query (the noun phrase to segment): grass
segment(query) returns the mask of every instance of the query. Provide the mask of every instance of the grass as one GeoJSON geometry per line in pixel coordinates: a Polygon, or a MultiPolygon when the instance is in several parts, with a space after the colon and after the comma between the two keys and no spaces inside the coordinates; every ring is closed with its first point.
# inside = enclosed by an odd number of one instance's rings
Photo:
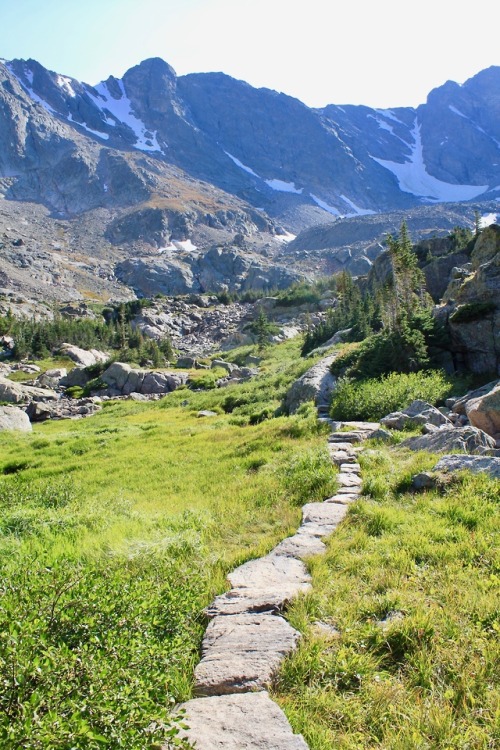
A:
{"type": "Polygon", "coordinates": [[[376,446],[361,454],[365,497],[350,507],[347,518],[329,541],[327,554],[312,561],[313,591],[296,602],[288,613],[291,623],[305,634],[299,650],[285,662],[275,685],[275,695],[297,731],[303,732],[311,750],[375,748],[391,750],[430,750],[436,748],[491,750],[500,744],[499,638],[500,622],[498,521],[499,483],[485,476],[464,474],[440,489],[416,494],[407,491],[410,476],[435,464],[436,456],[376,446]],[[329,637],[318,633],[313,624],[319,620],[335,626],[341,633],[329,637]]]}
{"type": "Polygon", "coordinates": [[[325,449],[325,438],[310,406],[291,418],[281,416],[250,424],[252,414],[268,407],[274,414],[281,393],[304,366],[298,359],[298,345],[288,344],[268,350],[260,377],[241,387],[246,405],[225,413],[220,404],[238,388],[199,392],[181,390],[155,403],[108,402],[101,412],[87,420],[50,422],[35,425],[33,433],[0,435],[0,746],[16,748],[144,748],[174,740],[178,728],[171,718],[170,706],[191,696],[192,676],[206,622],[202,609],[224,588],[227,571],[245,560],[262,555],[297,526],[304,496],[323,498],[334,491],[335,479],[325,449]],[[198,410],[206,408],[221,412],[213,418],[197,418],[198,410]]]}

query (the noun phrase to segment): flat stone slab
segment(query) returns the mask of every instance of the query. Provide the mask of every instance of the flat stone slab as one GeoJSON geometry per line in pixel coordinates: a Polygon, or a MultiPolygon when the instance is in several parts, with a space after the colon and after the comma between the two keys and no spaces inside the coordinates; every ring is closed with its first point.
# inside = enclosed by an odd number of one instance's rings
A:
{"type": "Polygon", "coordinates": [[[360,474],[361,472],[361,468],[359,463],[355,462],[351,463],[340,464],[340,471],[343,472],[360,474]]]}
{"type": "Polygon", "coordinates": [[[269,697],[266,691],[261,692],[208,697],[191,700],[181,706],[185,711],[185,721],[190,728],[181,734],[199,750],[308,750],[308,746],[301,735],[294,734],[283,711],[269,697]]]}
{"type": "Polygon", "coordinates": [[[337,451],[330,454],[330,457],[333,463],[335,463],[338,467],[349,462],[356,463],[356,455],[353,453],[349,453],[345,451],[337,451]]]}
{"type": "Polygon", "coordinates": [[[361,487],[362,483],[362,478],[355,473],[340,472],[336,477],[339,488],[346,487],[352,488],[353,487],[361,487]]]}
{"type": "Polygon", "coordinates": [[[293,555],[289,556],[284,551],[279,554],[271,553],[261,558],[251,560],[237,568],[228,575],[228,579],[232,586],[231,590],[215,598],[214,602],[206,609],[208,617],[225,614],[230,615],[246,612],[274,612],[282,610],[286,603],[299,593],[310,590],[310,577],[303,562],[293,555]]]}
{"type": "Polygon", "coordinates": [[[328,437],[328,443],[338,443],[342,444],[346,443],[350,444],[354,442],[360,442],[363,438],[364,433],[358,432],[349,432],[335,432],[331,433],[328,437]]]}
{"type": "Polygon", "coordinates": [[[380,422],[351,421],[341,421],[341,427],[345,428],[349,428],[353,430],[372,431],[374,431],[380,428],[380,422]]]}
{"type": "Polygon", "coordinates": [[[277,555],[283,555],[289,557],[300,559],[313,555],[321,554],[326,551],[326,546],[317,536],[306,533],[298,533],[285,539],[274,548],[273,553],[277,555]]]}
{"type": "Polygon", "coordinates": [[[299,535],[310,535],[321,539],[329,536],[335,529],[338,523],[318,523],[311,521],[303,522],[297,533],[299,535]]]}
{"type": "Polygon", "coordinates": [[[267,613],[263,614],[245,614],[217,616],[209,624],[202,643],[202,658],[195,670],[195,691],[197,695],[219,695],[262,690],[270,685],[273,675],[285,656],[294,649],[301,635],[284,618],[267,613]]]}
{"type": "Polygon", "coordinates": [[[323,524],[323,523],[335,527],[342,521],[346,514],[346,508],[341,506],[323,502],[321,503],[309,503],[303,506],[302,511],[304,524],[310,523],[323,524]]]}
{"type": "Polygon", "coordinates": [[[337,494],[325,500],[325,503],[334,503],[343,505],[347,505],[353,502],[359,498],[359,494],[347,493],[342,494],[337,494]]]}
{"type": "Polygon", "coordinates": [[[355,450],[351,443],[346,441],[343,442],[339,441],[333,441],[335,442],[329,443],[328,448],[330,452],[334,452],[343,451],[347,452],[347,453],[355,455],[355,450]]]}
{"type": "Polygon", "coordinates": [[[361,486],[342,486],[338,489],[336,494],[354,494],[358,496],[361,494],[361,486]]]}

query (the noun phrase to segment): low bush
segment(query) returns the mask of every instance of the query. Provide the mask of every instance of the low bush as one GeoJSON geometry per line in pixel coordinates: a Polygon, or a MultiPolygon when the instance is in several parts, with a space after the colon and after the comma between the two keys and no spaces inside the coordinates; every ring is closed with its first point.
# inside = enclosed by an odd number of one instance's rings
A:
{"type": "Polygon", "coordinates": [[[422,399],[434,405],[442,401],[454,391],[453,381],[446,377],[442,371],[429,371],[416,373],[392,373],[383,377],[356,382],[349,378],[340,378],[333,396],[330,411],[332,418],[339,420],[359,420],[363,419],[376,421],[389,413],[406,408],[414,399],[422,399]]]}
{"type": "Polygon", "coordinates": [[[496,305],[492,302],[472,302],[460,306],[450,317],[450,321],[456,324],[473,322],[482,318],[490,314],[496,309],[496,305]]]}

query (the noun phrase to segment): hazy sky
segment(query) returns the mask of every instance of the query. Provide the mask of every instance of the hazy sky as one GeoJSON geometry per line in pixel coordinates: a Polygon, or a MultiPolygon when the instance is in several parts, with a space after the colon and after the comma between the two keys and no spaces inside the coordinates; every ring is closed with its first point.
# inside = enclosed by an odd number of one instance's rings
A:
{"type": "Polygon", "coordinates": [[[34,58],[48,68],[93,84],[113,74],[119,78],[126,69],[149,57],[160,56],[179,73],[221,71],[259,87],[265,86],[299,98],[310,106],[351,103],[380,107],[417,105],[424,102],[429,91],[450,79],[461,83],[489,65],[500,65],[500,47],[498,43],[499,7],[489,0],[465,3],[460,0],[340,0],[159,0],[0,0],[0,58],[34,58]]]}

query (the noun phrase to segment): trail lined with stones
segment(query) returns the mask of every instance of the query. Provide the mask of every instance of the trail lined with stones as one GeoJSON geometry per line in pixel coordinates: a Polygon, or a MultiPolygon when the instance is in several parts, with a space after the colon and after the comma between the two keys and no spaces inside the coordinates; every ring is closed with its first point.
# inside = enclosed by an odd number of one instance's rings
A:
{"type": "Polygon", "coordinates": [[[303,736],[294,734],[284,713],[271,699],[267,691],[277,670],[286,655],[296,648],[301,635],[281,616],[292,598],[311,589],[311,580],[303,559],[322,553],[327,549],[322,539],[330,536],[346,514],[348,504],[360,496],[362,483],[357,455],[361,449],[357,444],[377,433],[379,423],[332,422],[318,410],[323,421],[328,421],[333,430],[327,441],[332,462],[339,467],[337,493],[323,502],[308,503],[302,507],[302,522],[296,533],[282,541],[267,555],[244,563],[229,574],[230,590],[216,597],[207,610],[210,620],[202,644],[202,657],[195,670],[195,692],[198,697],[183,704],[187,727],[184,736],[198,750],[309,750],[303,736]]]}

